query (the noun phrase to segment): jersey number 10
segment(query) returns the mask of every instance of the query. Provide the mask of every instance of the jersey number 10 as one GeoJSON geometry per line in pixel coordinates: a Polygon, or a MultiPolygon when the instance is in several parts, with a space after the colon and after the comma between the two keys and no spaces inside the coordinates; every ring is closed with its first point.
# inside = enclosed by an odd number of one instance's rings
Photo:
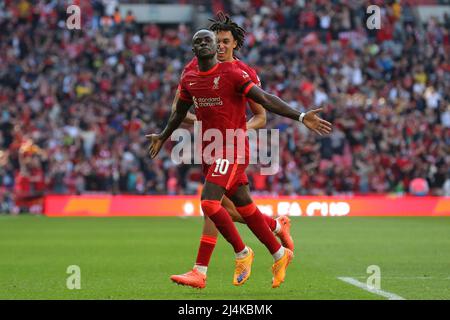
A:
{"type": "Polygon", "coordinates": [[[219,173],[223,175],[226,174],[227,171],[229,167],[229,160],[225,159],[218,159],[215,161],[216,165],[215,168],[214,173],[219,173]]]}

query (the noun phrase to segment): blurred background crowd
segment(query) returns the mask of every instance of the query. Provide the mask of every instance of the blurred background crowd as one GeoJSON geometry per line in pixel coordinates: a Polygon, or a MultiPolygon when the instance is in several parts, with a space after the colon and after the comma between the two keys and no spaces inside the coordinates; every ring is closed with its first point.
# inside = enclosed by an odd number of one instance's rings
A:
{"type": "MultiPolygon", "coordinates": [[[[215,10],[223,10],[248,31],[245,44],[237,56],[256,69],[265,89],[279,96],[299,110],[324,106],[323,117],[334,124],[333,133],[327,137],[316,136],[297,123],[268,114],[267,129],[280,129],[280,150],[281,169],[276,175],[262,176],[256,166],[249,167],[248,172],[254,194],[294,195],[409,193],[412,180],[418,178],[425,194],[450,196],[450,18],[447,14],[442,21],[432,18],[423,23],[417,18],[414,5],[392,1],[352,1],[238,0],[232,1],[193,1],[214,15],[215,10]],[[366,27],[366,7],[377,3],[381,8],[381,30],[371,30],[366,27]]],[[[68,2],[47,0],[0,1],[0,212],[19,210],[23,205],[36,212],[41,210],[41,196],[46,193],[71,194],[94,192],[148,194],[194,194],[203,179],[199,165],[175,165],[170,158],[170,145],[152,162],[147,156],[145,134],[160,131],[170,115],[171,105],[183,66],[192,58],[190,42],[194,30],[192,25],[137,24],[133,13],[119,14],[117,1],[73,1],[81,6],[82,30],[67,30],[66,23],[68,2]]],[[[186,3],[190,1],[165,1],[171,3],[186,3]]]]}

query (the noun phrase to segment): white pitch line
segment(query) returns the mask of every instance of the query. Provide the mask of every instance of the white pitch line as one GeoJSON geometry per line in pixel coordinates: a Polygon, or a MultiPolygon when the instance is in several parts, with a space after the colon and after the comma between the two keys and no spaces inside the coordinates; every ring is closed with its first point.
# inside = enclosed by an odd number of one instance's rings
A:
{"type": "Polygon", "coordinates": [[[371,293],[373,293],[387,298],[390,300],[406,300],[406,299],[393,293],[374,288],[368,287],[367,284],[361,282],[353,278],[349,277],[338,277],[338,279],[345,282],[360,288],[371,293]]]}
{"type": "MultiPolygon", "coordinates": [[[[442,278],[435,277],[429,276],[430,277],[420,276],[413,276],[409,277],[399,276],[383,276],[383,279],[390,279],[409,280],[450,280],[450,277],[442,278]]],[[[352,278],[357,279],[367,279],[367,276],[355,276],[352,278]]]]}

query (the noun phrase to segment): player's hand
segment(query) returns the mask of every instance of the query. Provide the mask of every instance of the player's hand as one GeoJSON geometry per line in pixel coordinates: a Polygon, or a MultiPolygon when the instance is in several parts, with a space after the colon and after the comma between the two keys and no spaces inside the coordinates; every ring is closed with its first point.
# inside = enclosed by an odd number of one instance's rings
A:
{"type": "Polygon", "coordinates": [[[319,108],[317,109],[311,110],[307,112],[306,113],[303,119],[303,123],[307,128],[316,133],[322,136],[331,133],[332,129],[332,124],[329,122],[320,118],[317,114],[322,111],[323,111],[323,108],[319,108]]]}
{"type": "Polygon", "coordinates": [[[145,136],[149,141],[150,143],[150,145],[148,149],[148,154],[150,155],[151,159],[155,158],[156,156],[159,152],[163,144],[163,142],[159,135],[157,134],[149,134],[145,136]]]}

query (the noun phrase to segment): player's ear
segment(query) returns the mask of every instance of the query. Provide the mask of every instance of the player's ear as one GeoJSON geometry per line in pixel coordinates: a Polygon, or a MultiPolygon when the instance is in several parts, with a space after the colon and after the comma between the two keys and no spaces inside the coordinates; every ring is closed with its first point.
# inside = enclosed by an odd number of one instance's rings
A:
{"type": "Polygon", "coordinates": [[[237,40],[234,40],[233,43],[233,49],[236,49],[237,45],[237,40]]]}

